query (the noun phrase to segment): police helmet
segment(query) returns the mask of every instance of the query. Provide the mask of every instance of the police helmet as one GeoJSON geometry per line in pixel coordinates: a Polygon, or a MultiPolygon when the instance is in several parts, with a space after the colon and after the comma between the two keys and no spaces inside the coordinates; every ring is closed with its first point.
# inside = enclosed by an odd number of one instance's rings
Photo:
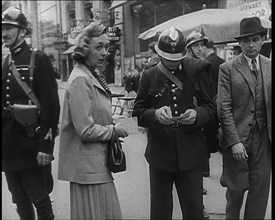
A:
{"type": "Polygon", "coordinates": [[[204,37],[202,33],[201,35],[201,33],[196,31],[192,31],[188,36],[186,40],[186,45],[187,49],[188,47],[196,42],[202,41],[204,42],[204,46],[208,41],[207,38],[204,37]]]}
{"type": "Polygon", "coordinates": [[[31,33],[30,29],[28,28],[28,24],[27,20],[25,16],[22,12],[22,11],[15,7],[8,7],[2,14],[2,25],[6,25],[5,24],[18,26],[18,27],[26,29],[27,32],[26,33],[27,35],[31,33]]]}
{"type": "Polygon", "coordinates": [[[155,49],[159,56],[160,56],[168,60],[176,61],[181,60],[184,56],[186,52],[185,47],[185,40],[183,34],[177,29],[173,26],[171,28],[163,31],[160,35],[158,39],[158,41],[155,45],[155,49]]]}

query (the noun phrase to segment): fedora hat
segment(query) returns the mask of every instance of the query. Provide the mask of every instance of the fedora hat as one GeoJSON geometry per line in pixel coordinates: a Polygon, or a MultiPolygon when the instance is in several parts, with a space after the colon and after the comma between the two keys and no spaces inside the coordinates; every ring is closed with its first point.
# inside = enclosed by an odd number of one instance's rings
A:
{"type": "Polygon", "coordinates": [[[253,35],[260,34],[266,34],[267,30],[261,24],[260,18],[258,17],[251,17],[249,18],[243,18],[240,23],[240,36],[234,38],[238,40],[241,38],[246,37],[253,35]]]}

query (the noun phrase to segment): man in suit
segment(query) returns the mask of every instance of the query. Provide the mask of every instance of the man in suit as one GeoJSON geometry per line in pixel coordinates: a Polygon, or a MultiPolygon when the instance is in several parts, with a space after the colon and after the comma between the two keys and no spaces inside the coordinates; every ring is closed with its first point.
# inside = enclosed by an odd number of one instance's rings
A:
{"type": "Polygon", "coordinates": [[[245,191],[248,191],[247,198],[245,205],[244,219],[264,219],[269,195],[271,164],[271,77],[271,60],[259,54],[264,41],[267,30],[262,27],[259,17],[243,18],[240,23],[240,36],[236,37],[243,52],[236,57],[220,65],[217,101],[217,109],[218,115],[221,125],[220,144],[223,149],[223,171],[221,179],[221,185],[227,187],[226,196],[227,201],[226,208],[226,219],[239,219],[245,191]],[[248,172],[243,171],[248,170],[248,172]]]}
{"type": "Polygon", "coordinates": [[[159,63],[145,70],[141,79],[137,96],[133,110],[133,116],[137,116],[139,125],[148,128],[148,141],[145,155],[146,159],[149,164],[150,178],[151,208],[150,215],[151,219],[172,219],[173,205],[172,191],[174,182],[179,197],[182,213],[186,219],[203,219],[203,203],[202,185],[203,181],[202,172],[202,165],[206,152],[205,138],[202,132],[202,128],[204,124],[213,119],[215,112],[215,105],[211,96],[209,87],[208,70],[210,71],[210,65],[204,61],[191,58],[184,57],[186,52],[185,45],[185,40],[183,34],[173,27],[162,32],[155,47],[160,59],[159,63]],[[195,106],[193,102],[193,97],[197,98],[199,105],[195,106]]]}
{"type": "MultiPolygon", "coordinates": [[[[10,49],[10,55],[4,60],[2,68],[2,169],[5,173],[7,184],[12,196],[12,200],[16,205],[20,219],[34,220],[35,216],[33,208],[33,204],[36,208],[37,214],[39,220],[45,219],[49,220],[54,218],[51,201],[49,195],[53,189],[53,180],[51,172],[51,163],[53,156],[54,141],[57,134],[60,108],[56,81],[50,59],[46,54],[39,50],[34,54],[33,49],[28,46],[25,40],[26,34],[31,34],[27,24],[26,16],[17,8],[11,7],[2,12],[2,38],[5,44],[10,49]],[[30,105],[40,105],[40,109],[38,115],[38,125],[27,127],[23,126],[21,121],[15,115],[15,104],[24,104],[26,108],[30,105]],[[18,82],[23,82],[32,93],[26,93],[18,82]],[[39,101],[39,103],[33,100],[28,94],[34,94],[39,101]],[[33,75],[30,73],[33,66],[33,75]]],[[[25,114],[20,116],[24,118],[25,114]]]]}

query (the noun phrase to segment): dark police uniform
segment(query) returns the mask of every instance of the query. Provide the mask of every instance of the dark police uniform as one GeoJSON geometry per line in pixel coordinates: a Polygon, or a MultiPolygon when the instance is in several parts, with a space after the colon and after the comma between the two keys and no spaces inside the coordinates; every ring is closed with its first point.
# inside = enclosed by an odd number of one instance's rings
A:
{"type": "Polygon", "coordinates": [[[165,188],[164,183],[174,178],[180,200],[181,206],[187,218],[191,216],[202,216],[202,194],[201,190],[194,190],[202,187],[202,177],[194,179],[194,184],[185,184],[188,177],[194,177],[190,172],[196,172],[199,177],[201,173],[201,165],[205,157],[207,148],[202,128],[204,124],[213,119],[215,112],[215,105],[213,101],[213,96],[210,91],[210,82],[209,78],[210,70],[210,65],[203,61],[185,57],[177,70],[171,72],[183,83],[183,90],[180,89],[161,72],[157,65],[145,70],[142,76],[132,116],[137,116],[139,125],[148,128],[148,141],[145,156],[150,166],[150,174],[151,193],[154,195],[160,195],[152,199],[151,208],[152,218],[170,218],[171,214],[170,192],[171,188],[165,188]],[[191,125],[173,124],[175,125],[163,125],[158,122],[155,117],[155,111],[163,106],[171,106],[172,116],[178,116],[186,111],[186,109],[195,109],[197,112],[197,117],[195,123],[191,125]],[[163,171],[168,173],[165,179],[163,175],[163,171]],[[160,172],[159,178],[155,178],[157,176],[158,169],[160,172]],[[155,179],[162,180],[155,182],[155,179]],[[152,167],[155,172],[151,172],[152,167]],[[193,204],[189,207],[188,203],[193,204]],[[181,172],[185,172],[184,176],[181,172]]]}
{"type": "Polygon", "coordinates": [[[32,84],[30,78],[30,59],[32,50],[25,41],[11,51],[11,57],[22,80],[28,84],[39,101],[41,106],[39,121],[40,128],[38,134],[33,138],[28,137],[26,130],[21,124],[14,120],[9,109],[10,105],[17,104],[29,104],[32,102],[16,80],[8,64],[7,59],[4,64],[2,74],[2,171],[5,172],[9,189],[11,191],[13,202],[17,204],[29,200],[35,204],[36,208],[40,205],[39,202],[48,196],[53,188],[53,181],[51,173],[51,164],[44,167],[38,166],[37,159],[37,153],[41,152],[49,154],[53,154],[54,143],[54,139],[57,134],[60,109],[58,96],[57,83],[55,79],[53,69],[50,60],[46,54],[38,50],[35,57],[35,64],[32,84]]]}

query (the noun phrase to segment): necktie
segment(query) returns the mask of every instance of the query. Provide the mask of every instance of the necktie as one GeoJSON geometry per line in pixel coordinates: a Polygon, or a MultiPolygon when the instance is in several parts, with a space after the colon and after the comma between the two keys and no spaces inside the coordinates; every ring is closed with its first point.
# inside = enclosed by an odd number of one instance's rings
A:
{"type": "Polygon", "coordinates": [[[251,61],[252,65],[252,72],[257,79],[258,73],[257,67],[256,62],[257,64],[256,59],[252,59],[252,63],[251,61]]]}

